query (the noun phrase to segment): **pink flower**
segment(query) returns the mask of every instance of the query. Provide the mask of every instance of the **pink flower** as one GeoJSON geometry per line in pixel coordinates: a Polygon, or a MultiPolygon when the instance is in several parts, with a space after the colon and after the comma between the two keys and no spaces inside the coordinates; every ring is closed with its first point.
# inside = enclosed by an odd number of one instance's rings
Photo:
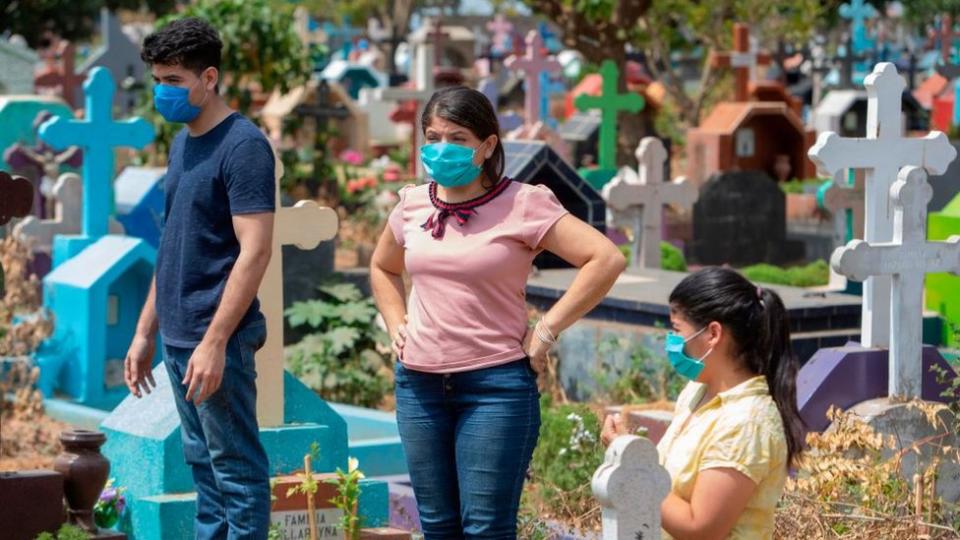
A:
{"type": "Polygon", "coordinates": [[[357,166],[361,165],[363,161],[363,155],[359,152],[355,150],[350,149],[342,151],[339,157],[340,160],[350,165],[357,166]]]}

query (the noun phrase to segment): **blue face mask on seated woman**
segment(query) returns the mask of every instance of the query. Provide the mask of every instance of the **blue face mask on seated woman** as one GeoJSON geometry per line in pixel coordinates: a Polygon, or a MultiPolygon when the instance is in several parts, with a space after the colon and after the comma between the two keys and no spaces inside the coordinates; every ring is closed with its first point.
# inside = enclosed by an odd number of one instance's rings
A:
{"type": "Polygon", "coordinates": [[[458,187],[468,185],[478,177],[481,171],[481,167],[473,163],[477,149],[455,144],[442,142],[437,142],[422,146],[420,150],[420,157],[426,173],[440,185],[444,187],[458,187]]]}
{"type": "Polygon", "coordinates": [[[681,335],[675,332],[669,332],[666,337],[665,349],[668,359],[675,370],[682,376],[692,381],[696,380],[705,368],[703,361],[713,351],[712,347],[702,356],[698,359],[688,356],[684,351],[685,345],[707,330],[707,326],[700,330],[688,338],[685,338],[681,335]]]}

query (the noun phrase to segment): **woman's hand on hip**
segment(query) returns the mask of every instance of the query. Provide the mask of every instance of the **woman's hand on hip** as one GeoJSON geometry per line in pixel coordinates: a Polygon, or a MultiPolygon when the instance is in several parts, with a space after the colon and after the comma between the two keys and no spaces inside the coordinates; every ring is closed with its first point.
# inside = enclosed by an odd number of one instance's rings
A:
{"type": "Polygon", "coordinates": [[[551,346],[545,343],[537,337],[535,330],[533,327],[527,329],[526,335],[524,336],[523,349],[530,361],[532,367],[538,374],[543,372],[546,366],[547,353],[549,353],[551,346]]]}
{"type": "Polygon", "coordinates": [[[408,320],[407,316],[405,315],[403,324],[398,325],[391,336],[392,346],[393,351],[398,359],[402,359],[403,351],[407,337],[407,329],[406,324],[408,320]]]}

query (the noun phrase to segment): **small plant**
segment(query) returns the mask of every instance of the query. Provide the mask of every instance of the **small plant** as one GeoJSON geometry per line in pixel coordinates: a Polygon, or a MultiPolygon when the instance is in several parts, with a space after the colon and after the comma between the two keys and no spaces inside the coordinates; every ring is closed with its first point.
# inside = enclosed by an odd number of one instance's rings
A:
{"type": "Polygon", "coordinates": [[[124,494],[127,488],[114,486],[114,479],[110,478],[108,481],[97,502],[94,507],[94,521],[98,527],[106,529],[111,529],[118,523],[124,512],[126,505],[126,500],[124,494]]]}
{"type": "Polygon", "coordinates": [[[825,285],[829,282],[829,264],[823,260],[817,260],[807,265],[787,268],[766,264],[761,264],[745,267],[741,271],[746,278],[757,283],[777,284],[798,287],[809,287],[825,285]]]}
{"type": "Polygon", "coordinates": [[[342,511],[341,528],[347,540],[359,540],[362,525],[359,513],[359,501],[361,492],[360,480],[366,478],[359,468],[359,461],[351,456],[348,461],[348,469],[345,473],[339,466],[335,472],[336,478],[326,481],[337,486],[337,495],[329,501],[342,511]]]}
{"type": "Polygon", "coordinates": [[[322,299],[296,303],[284,312],[291,327],[310,327],[314,332],[286,350],[286,363],[291,372],[327,400],[375,408],[392,389],[393,376],[388,334],[376,325],[377,310],[372,298],[365,298],[354,284],[343,283],[321,286],[322,299]]]}
{"type": "Polygon", "coordinates": [[[88,540],[88,535],[83,530],[76,526],[69,524],[63,524],[55,534],[47,532],[42,533],[37,536],[36,540],[88,540]]]}
{"type": "Polygon", "coordinates": [[[532,479],[537,493],[532,496],[549,514],[577,527],[593,526],[599,517],[598,505],[592,494],[591,487],[592,474],[603,461],[604,449],[599,437],[599,420],[587,405],[573,403],[554,406],[549,398],[545,396],[541,398],[541,426],[538,445],[534,452],[531,467],[532,479]]]}

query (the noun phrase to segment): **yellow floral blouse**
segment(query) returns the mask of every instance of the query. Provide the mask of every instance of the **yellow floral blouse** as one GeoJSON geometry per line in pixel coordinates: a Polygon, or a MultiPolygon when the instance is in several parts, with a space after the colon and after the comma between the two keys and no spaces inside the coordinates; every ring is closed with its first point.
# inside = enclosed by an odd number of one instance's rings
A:
{"type": "Polygon", "coordinates": [[[693,382],[687,385],[678,398],[674,418],[657,447],[661,462],[671,477],[672,491],[686,501],[690,502],[698,472],[713,468],[732,468],[744,474],[757,484],[757,488],[730,534],[729,539],[755,539],[772,538],[775,509],[781,495],[787,474],[787,445],[781,418],[764,377],[758,376],[717,395],[710,401],[693,410],[701,400],[706,389],[705,385],[693,382]]]}

